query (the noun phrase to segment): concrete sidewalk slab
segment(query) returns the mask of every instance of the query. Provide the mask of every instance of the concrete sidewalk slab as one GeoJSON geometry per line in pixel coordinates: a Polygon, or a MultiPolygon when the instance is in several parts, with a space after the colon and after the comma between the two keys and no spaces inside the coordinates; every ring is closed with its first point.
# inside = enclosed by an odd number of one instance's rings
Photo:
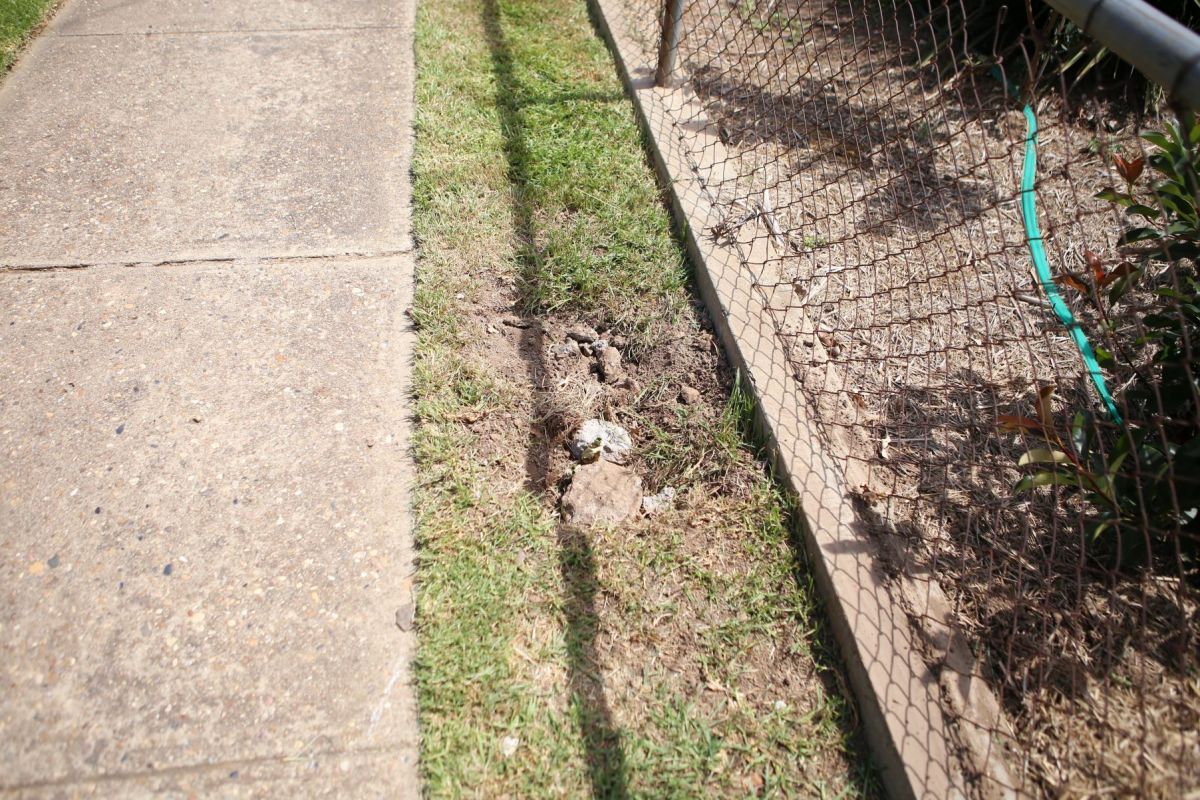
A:
{"type": "Polygon", "coordinates": [[[164,33],[226,31],[262,31],[380,27],[407,27],[410,21],[404,3],[380,3],[375,0],[256,0],[252,2],[230,3],[213,0],[76,0],[58,14],[50,29],[51,35],[108,35],[126,33],[164,33]]]}
{"type": "Polygon", "coordinates": [[[160,792],[214,796],[417,796],[415,712],[408,688],[411,635],[396,628],[396,611],[411,602],[412,556],[408,516],[405,384],[411,263],[403,257],[87,269],[0,273],[0,459],[5,463],[0,494],[0,788],[23,796],[140,796],[160,792]]]}
{"type": "MultiPolygon", "coordinates": [[[[0,90],[0,265],[28,266],[246,257],[395,252],[408,249],[408,141],[411,117],[411,35],[405,29],[250,34],[192,34],[177,36],[44,37],[36,42],[0,90]]],[[[213,3],[237,9],[241,3],[213,3]]]]}
{"type": "Polygon", "coordinates": [[[102,779],[88,783],[62,783],[37,785],[3,793],[3,797],[19,800],[126,798],[221,798],[225,800],[240,800],[254,798],[321,798],[365,800],[388,800],[409,796],[396,791],[394,782],[378,780],[394,770],[394,755],[389,749],[341,755],[318,751],[287,759],[212,765],[102,779]]]}

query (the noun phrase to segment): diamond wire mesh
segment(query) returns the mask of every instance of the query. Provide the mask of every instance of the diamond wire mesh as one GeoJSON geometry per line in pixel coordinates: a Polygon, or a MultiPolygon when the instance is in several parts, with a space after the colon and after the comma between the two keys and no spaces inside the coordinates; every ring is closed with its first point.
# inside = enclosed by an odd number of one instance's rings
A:
{"type": "MultiPolygon", "coordinates": [[[[684,14],[676,78],[703,113],[675,118],[673,135],[695,152],[713,209],[703,234],[736,249],[770,311],[792,373],[818,417],[826,447],[842,465],[861,517],[905,571],[934,577],[951,602],[955,624],[972,642],[982,676],[1000,699],[1016,748],[1008,757],[1024,791],[1041,794],[1184,796],[1200,787],[1200,696],[1197,550],[1197,388],[1187,301],[1154,293],[1162,288],[1186,294],[1196,267],[1191,258],[1120,238],[1136,219],[1095,193],[1125,184],[1114,156],[1146,159],[1158,151],[1137,135],[1171,120],[1125,73],[1116,86],[1102,74],[1112,66],[1081,69],[1098,51],[1060,46],[1082,38],[1059,19],[1021,4],[831,2],[827,0],[688,0],[684,14]],[[1038,119],[1037,217],[1057,289],[1043,287],[1033,267],[1020,205],[1028,100],[1038,119]],[[1047,300],[1056,289],[1099,352],[1122,419],[1107,412],[1069,334],[1047,300]],[[1177,320],[1182,380],[1149,362],[1163,347],[1146,321],[1154,314],[1177,320]],[[1106,297],[1132,267],[1141,273],[1121,299],[1106,297]],[[1098,498],[1095,482],[1110,472],[1125,482],[1098,498]],[[1014,487],[1039,472],[1059,474],[1031,490],[1014,487]],[[1123,437],[1139,446],[1118,462],[1123,437]],[[697,131],[716,129],[722,151],[697,131]],[[1020,464],[1032,456],[1062,463],[1020,464]]],[[[623,0],[629,32],[652,59],[661,27],[661,2],[623,0]]],[[[1152,168],[1144,167],[1133,194],[1145,195],[1152,168]]]]}

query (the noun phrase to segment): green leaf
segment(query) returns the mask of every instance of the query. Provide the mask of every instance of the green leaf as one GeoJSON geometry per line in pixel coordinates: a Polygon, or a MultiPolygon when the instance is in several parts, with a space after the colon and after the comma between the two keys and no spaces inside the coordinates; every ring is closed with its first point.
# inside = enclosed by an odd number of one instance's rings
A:
{"type": "Polygon", "coordinates": [[[1090,454],[1090,422],[1089,415],[1079,410],[1073,417],[1071,427],[1071,440],[1074,450],[1081,461],[1087,462],[1090,454]]]}
{"type": "Polygon", "coordinates": [[[1048,448],[1035,448],[1028,451],[1021,456],[1018,462],[1018,466],[1025,466],[1030,464],[1043,463],[1067,464],[1074,463],[1069,455],[1060,451],[1048,448]]]}
{"type": "Polygon", "coordinates": [[[1161,210],[1141,204],[1133,203],[1126,208],[1126,213],[1139,215],[1147,219],[1152,220],[1156,219],[1161,216],[1161,210]]]}
{"type": "Polygon", "coordinates": [[[1163,248],[1163,257],[1169,260],[1176,260],[1184,258],[1188,258],[1195,259],[1200,256],[1200,245],[1188,242],[1165,242],[1163,248]]]}
{"type": "Polygon", "coordinates": [[[1144,227],[1135,227],[1127,230],[1122,234],[1118,241],[1119,244],[1127,244],[1135,242],[1161,239],[1163,235],[1158,229],[1144,227]]]}
{"type": "Polygon", "coordinates": [[[1130,194],[1119,192],[1110,187],[1099,192],[1094,195],[1095,198],[1117,203],[1124,206],[1128,206],[1134,204],[1134,199],[1130,194]]]}
{"type": "Polygon", "coordinates": [[[1153,144],[1164,150],[1169,150],[1171,147],[1171,142],[1161,133],[1152,131],[1148,131],[1141,134],[1144,140],[1153,144]]]}
{"type": "Polygon", "coordinates": [[[1184,143],[1181,131],[1175,124],[1168,122],[1165,127],[1174,142],[1167,148],[1175,153],[1181,151],[1184,147],[1184,143]]]}
{"type": "Polygon", "coordinates": [[[1122,298],[1135,283],[1136,279],[1140,274],[1140,270],[1130,275],[1119,278],[1112,286],[1108,296],[1110,303],[1116,303],[1122,298]]]}
{"type": "Polygon", "coordinates": [[[1115,517],[1108,516],[1098,521],[1092,528],[1090,532],[1090,539],[1094,544],[1104,532],[1115,525],[1117,521],[1115,517]]]}
{"type": "Polygon", "coordinates": [[[1078,476],[1059,472],[1044,471],[1023,478],[1014,485],[1013,493],[1021,493],[1039,487],[1054,485],[1069,486],[1080,488],[1084,488],[1078,476]]]}
{"type": "Polygon", "coordinates": [[[1171,181],[1166,181],[1156,186],[1155,191],[1161,193],[1166,193],[1194,203],[1194,199],[1190,197],[1178,183],[1171,181]]]}
{"type": "Polygon", "coordinates": [[[1149,161],[1152,167],[1161,174],[1177,182],[1183,183],[1183,176],[1179,171],[1175,160],[1167,153],[1157,153],[1149,156],[1149,161]]]}

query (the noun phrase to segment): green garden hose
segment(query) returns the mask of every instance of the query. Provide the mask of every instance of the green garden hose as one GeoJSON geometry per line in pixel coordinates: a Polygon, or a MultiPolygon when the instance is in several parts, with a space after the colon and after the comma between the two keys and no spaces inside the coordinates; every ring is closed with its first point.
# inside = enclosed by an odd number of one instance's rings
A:
{"type": "Polygon", "coordinates": [[[1040,284],[1061,324],[1066,328],[1079,351],[1089,376],[1113,420],[1120,423],[1122,418],[1110,393],[1093,350],[1081,326],[1062,297],[1051,273],[1036,214],[1035,195],[1037,124],[1033,109],[1027,104],[1023,111],[1027,121],[1027,131],[1020,205],[1028,244],[1040,284]]]}

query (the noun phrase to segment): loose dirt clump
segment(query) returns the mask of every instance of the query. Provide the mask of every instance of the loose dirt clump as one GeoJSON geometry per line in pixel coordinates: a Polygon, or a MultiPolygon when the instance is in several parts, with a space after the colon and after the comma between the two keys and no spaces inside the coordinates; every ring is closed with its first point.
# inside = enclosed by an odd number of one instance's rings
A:
{"type": "MultiPolygon", "coordinates": [[[[578,648],[573,700],[606,721],[590,734],[601,751],[619,741],[631,767],[655,748],[687,746],[720,740],[702,759],[710,773],[705,785],[714,793],[756,793],[784,777],[803,786],[843,787],[849,774],[867,794],[873,791],[863,767],[849,761],[857,724],[808,583],[798,583],[793,565],[798,554],[786,508],[744,437],[745,410],[729,402],[736,383],[700,310],[694,308],[649,339],[614,329],[590,330],[576,319],[513,317],[511,285],[499,280],[478,298],[464,329],[477,331],[460,355],[509,381],[508,407],[466,420],[479,463],[494,465],[493,487],[501,496],[530,491],[553,514],[580,467],[567,445],[582,422],[595,417],[626,427],[635,445],[623,468],[640,476],[646,496],[673,488],[668,504],[618,527],[559,525],[558,537],[567,592],[568,647],[578,648]],[[603,353],[621,351],[620,374],[615,380],[603,353]],[[685,743],[670,732],[677,724],[694,726],[685,743]]],[[[680,777],[668,773],[645,779],[649,794],[667,791],[680,777]]],[[[549,668],[541,678],[552,685],[560,674],[549,668]]]]}

